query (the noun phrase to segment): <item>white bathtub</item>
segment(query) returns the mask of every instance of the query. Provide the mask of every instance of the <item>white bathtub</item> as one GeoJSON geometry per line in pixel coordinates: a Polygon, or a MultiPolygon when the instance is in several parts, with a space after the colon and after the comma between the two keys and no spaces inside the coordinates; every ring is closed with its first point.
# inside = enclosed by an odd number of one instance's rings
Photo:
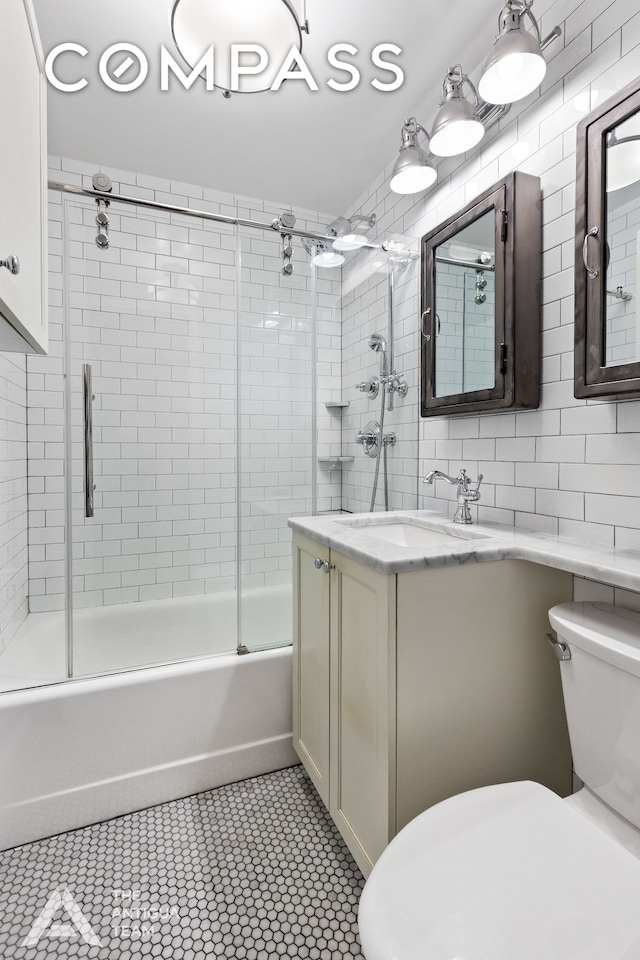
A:
{"type": "Polygon", "coordinates": [[[104,677],[74,680],[0,694],[0,850],[297,763],[292,746],[291,689],[291,647],[240,656],[233,654],[200,658],[194,661],[133,670],[104,677]]]}
{"type": "MultiPolygon", "coordinates": [[[[120,670],[236,651],[238,606],[236,593],[226,592],[170,599],[76,609],[73,616],[73,676],[99,676],[120,670]]],[[[40,613],[30,613],[0,657],[0,691],[20,689],[60,681],[66,677],[65,650],[65,615],[63,611],[40,613]]],[[[290,583],[244,590],[241,600],[242,642],[251,649],[277,646],[291,641],[292,588],[290,583]]]]}

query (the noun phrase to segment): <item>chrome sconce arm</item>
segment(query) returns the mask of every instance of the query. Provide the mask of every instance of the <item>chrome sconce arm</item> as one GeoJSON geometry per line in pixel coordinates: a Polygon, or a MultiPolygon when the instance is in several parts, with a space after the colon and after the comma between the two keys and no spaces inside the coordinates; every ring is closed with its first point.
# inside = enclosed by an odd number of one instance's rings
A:
{"type": "Polygon", "coordinates": [[[533,26],[538,44],[541,50],[544,50],[552,41],[561,36],[562,31],[559,25],[555,26],[546,37],[542,38],[538,22],[532,11],[533,0],[507,0],[507,3],[498,16],[498,33],[494,41],[495,44],[504,32],[506,24],[508,23],[510,18],[515,17],[514,29],[516,29],[520,26],[519,22],[522,16],[527,16],[533,26]]]}

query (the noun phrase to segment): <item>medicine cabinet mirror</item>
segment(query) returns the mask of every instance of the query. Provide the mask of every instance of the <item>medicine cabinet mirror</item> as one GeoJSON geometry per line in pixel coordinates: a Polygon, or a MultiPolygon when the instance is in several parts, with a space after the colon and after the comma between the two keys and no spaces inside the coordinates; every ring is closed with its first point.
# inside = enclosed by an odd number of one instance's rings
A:
{"type": "Polygon", "coordinates": [[[577,133],[575,315],[575,397],[606,398],[620,396],[640,396],[640,309],[638,297],[638,283],[640,247],[640,78],[605,102],[579,124],[577,133]]]}
{"type": "Polygon", "coordinates": [[[539,402],[541,215],[539,178],[515,171],[422,238],[422,290],[421,393],[423,417],[501,410],[514,407],[535,409],[539,402]]]}

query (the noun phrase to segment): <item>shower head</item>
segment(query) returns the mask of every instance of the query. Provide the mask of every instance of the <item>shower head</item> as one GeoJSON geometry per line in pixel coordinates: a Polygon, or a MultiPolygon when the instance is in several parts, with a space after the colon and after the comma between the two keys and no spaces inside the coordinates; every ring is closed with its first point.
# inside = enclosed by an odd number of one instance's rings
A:
{"type": "Polygon", "coordinates": [[[369,336],[368,343],[369,347],[375,352],[386,352],[387,348],[387,343],[385,337],[378,333],[375,333],[369,336]]]}

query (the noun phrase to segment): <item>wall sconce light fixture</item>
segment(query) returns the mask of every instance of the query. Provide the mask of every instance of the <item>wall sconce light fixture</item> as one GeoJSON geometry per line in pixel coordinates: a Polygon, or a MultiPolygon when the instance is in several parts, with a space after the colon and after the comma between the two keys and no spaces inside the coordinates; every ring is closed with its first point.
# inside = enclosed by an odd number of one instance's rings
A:
{"type": "Polygon", "coordinates": [[[390,189],[399,194],[412,194],[425,190],[435,182],[437,175],[432,159],[418,143],[418,135],[423,132],[428,145],[429,139],[427,133],[421,125],[417,122],[414,116],[405,121],[401,133],[402,140],[399,154],[395,162],[391,176],[390,189]]]}
{"type": "Polygon", "coordinates": [[[428,188],[438,178],[432,159],[418,144],[418,133],[424,131],[430,153],[437,157],[451,157],[467,152],[481,141],[487,129],[505,115],[512,103],[525,97],[539,86],[546,72],[546,64],[542,51],[562,33],[558,25],[542,40],[537,22],[531,11],[533,0],[507,0],[498,18],[499,31],[489,58],[485,62],[477,89],[459,64],[450,67],[443,83],[443,96],[429,136],[413,117],[407,120],[402,129],[402,145],[391,174],[390,189],[397,193],[416,193],[428,188]],[[523,21],[527,16],[534,28],[534,33],[526,31],[523,21]],[[465,85],[472,96],[471,100],[464,92],[465,85]]]}
{"type": "Polygon", "coordinates": [[[311,264],[319,268],[329,268],[342,266],[345,262],[345,257],[340,253],[332,249],[329,245],[330,241],[312,240],[305,237],[302,241],[303,246],[311,258],[311,264]]]}
{"type": "Polygon", "coordinates": [[[375,212],[369,216],[359,215],[354,215],[349,218],[341,217],[332,222],[327,231],[327,238],[333,238],[332,243],[333,249],[342,252],[348,252],[360,249],[369,243],[369,233],[376,223],[377,218],[375,212]]]}
{"type": "Polygon", "coordinates": [[[532,0],[509,0],[498,17],[498,33],[491,53],[484,64],[478,86],[480,97],[487,102],[493,104],[513,103],[527,96],[541,84],[546,72],[547,65],[542,52],[547,45],[560,34],[560,28],[556,26],[549,36],[542,40],[538,23],[531,10],[532,0]],[[534,34],[525,30],[524,19],[527,15],[534,29],[534,34]]]}
{"type": "Polygon", "coordinates": [[[454,156],[467,151],[479,143],[485,133],[485,127],[477,117],[477,111],[480,104],[478,94],[474,85],[458,63],[450,68],[443,82],[443,98],[434,122],[430,139],[430,147],[433,154],[443,157],[454,156]],[[474,97],[473,103],[465,96],[462,89],[464,84],[468,86],[474,97]]]}

